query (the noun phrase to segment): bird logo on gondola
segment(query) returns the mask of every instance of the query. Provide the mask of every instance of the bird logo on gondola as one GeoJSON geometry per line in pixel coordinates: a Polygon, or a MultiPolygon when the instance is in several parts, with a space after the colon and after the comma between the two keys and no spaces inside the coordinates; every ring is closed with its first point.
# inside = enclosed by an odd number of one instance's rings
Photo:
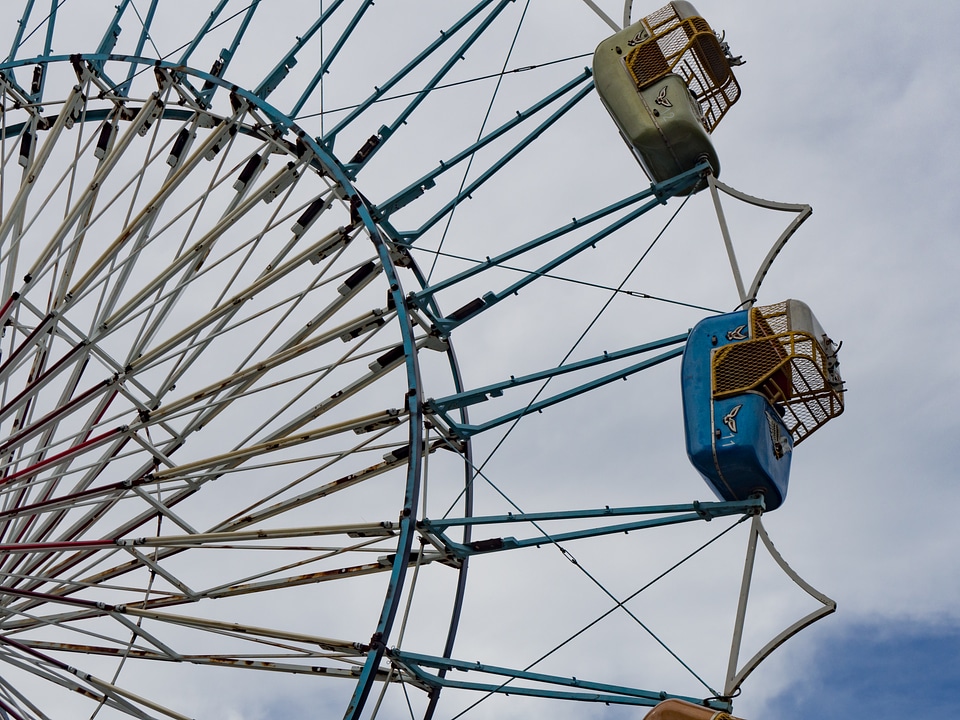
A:
{"type": "Polygon", "coordinates": [[[672,103],[667,99],[667,94],[668,86],[664,86],[660,91],[655,101],[659,105],[666,107],[673,107],[672,103]]]}
{"type": "Polygon", "coordinates": [[[735,329],[726,333],[726,338],[728,341],[741,340],[747,339],[748,336],[744,334],[745,327],[747,326],[742,324],[735,329]]]}
{"type": "Polygon", "coordinates": [[[722,422],[730,429],[732,433],[737,433],[737,426],[736,417],[743,405],[737,405],[722,418],[722,422]]]}

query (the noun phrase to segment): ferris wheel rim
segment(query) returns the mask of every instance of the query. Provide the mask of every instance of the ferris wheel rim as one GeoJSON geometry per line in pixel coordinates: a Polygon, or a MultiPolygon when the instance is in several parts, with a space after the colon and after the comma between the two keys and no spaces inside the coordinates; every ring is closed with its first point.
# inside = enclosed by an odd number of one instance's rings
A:
{"type": "MultiPolygon", "coordinates": [[[[423,430],[422,387],[419,378],[418,350],[412,334],[412,327],[403,302],[404,290],[392,258],[383,241],[384,230],[374,220],[361,195],[339,161],[291,119],[261,98],[222,79],[199,70],[149,58],[96,53],[17,59],[0,64],[0,72],[41,63],[48,65],[92,61],[128,63],[132,67],[142,66],[169,70],[190,75],[234,92],[269,115],[284,131],[291,132],[310,148],[327,173],[344,191],[348,201],[352,200],[357,213],[381,260],[398,315],[403,318],[398,324],[403,334],[405,363],[408,380],[407,409],[410,434],[408,445],[411,450],[407,463],[406,502],[400,512],[403,533],[398,544],[398,555],[409,555],[415,534],[416,511],[420,471],[424,446],[422,435],[423,430]]],[[[356,685],[354,705],[359,710],[374,682],[386,646],[379,638],[388,636],[401,601],[406,563],[395,563],[378,622],[372,634],[374,641],[356,685]]],[[[464,596],[466,562],[459,572],[461,576],[451,616],[446,653],[450,652],[464,596]]],[[[163,119],[185,120],[196,116],[200,108],[165,107],[159,117],[163,119]]],[[[93,125],[108,118],[115,110],[102,108],[85,115],[82,122],[93,125]]],[[[7,137],[18,137],[28,128],[29,121],[4,128],[7,137]]],[[[459,376],[459,366],[451,346],[448,352],[457,387],[463,386],[459,376]]],[[[256,128],[242,124],[239,132],[252,136],[256,135],[256,128]]],[[[63,101],[47,99],[37,105],[56,105],[63,101]]],[[[124,103],[133,109],[138,102],[124,97],[124,103]]],[[[472,495],[472,487],[466,483],[467,498],[472,495]]],[[[223,116],[211,114],[216,119],[223,120],[223,116]]]]}

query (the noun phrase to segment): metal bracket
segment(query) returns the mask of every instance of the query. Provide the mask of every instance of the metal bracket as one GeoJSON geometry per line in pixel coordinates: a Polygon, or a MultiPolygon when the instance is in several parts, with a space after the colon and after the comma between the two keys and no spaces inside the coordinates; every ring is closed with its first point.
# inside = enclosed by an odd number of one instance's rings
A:
{"type": "Polygon", "coordinates": [[[812,214],[812,207],[807,204],[791,204],[765,200],[736,190],[719,181],[711,173],[707,180],[715,207],[740,299],[740,308],[749,308],[754,304],[760,285],[780,251],[802,223],[812,214]],[[749,287],[745,289],[719,195],[718,189],[734,198],[755,206],[767,209],[798,213],[773,244],[760,266],[749,287]]]}
{"type": "Polygon", "coordinates": [[[814,588],[800,577],[786,562],[774,546],[761,522],[761,518],[758,514],[752,520],[742,583],[724,691],[724,697],[732,697],[749,674],[780,645],[804,628],[836,610],[836,602],[814,588]],[[808,614],[785,629],[766,644],[741,668],[737,671],[748,598],[752,578],[758,538],[762,541],[770,555],[789,578],[809,595],[822,603],[821,607],[808,614]]]}

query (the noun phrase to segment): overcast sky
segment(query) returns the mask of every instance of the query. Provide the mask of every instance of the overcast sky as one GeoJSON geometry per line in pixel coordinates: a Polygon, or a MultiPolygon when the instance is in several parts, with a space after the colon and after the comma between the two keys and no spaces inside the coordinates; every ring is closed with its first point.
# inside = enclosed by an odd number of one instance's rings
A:
{"type": "MultiPolygon", "coordinates": [[[[781,554],[800,575],[838,603],[838,611],[784,645],[745,682],[734,713],[747,719],[932,717],[945,712],[960,681],[960,525],[954,517],[960,498],[953,455],[960,432],[955,308],[960,304],[957,183],[956,89],[960,86],[960,51],[951,33],[960,23],[960,6],[943,2],[919,10],[910,4],[698,0],[695,7],[747,62],[735,71],[744,95],[714,133],[722,181],[743,192],[775,201],[811,204],[814,212],[776,261],[760,292],[760,305],[795,297],[809,304],[833,340],[842,341],[841,370],[848,387],[846,411],[796,450],[787,502],[763,521],[781,554]]],[[[617,287],[719,310],[732,310],[738,301],[707,192],[656,209],[558,273],[599,287],[544,279],[453,333],[467,387],[558,365],[570,350],[577,359],[684,331],[705,312],[621,295],[591,324],[617,287]],[[663,240],[633,275],[627,272],[664,227],[663,240]]],[[[524,419],[500,446],[503,428],[477,437],[475,453],[486,479],[478,484],[478,513],[492,513],[713,500],[710,491],[685,460],[680,416],[678,361],[524,419]]],[[[622,599],[721,528],[675,528],[568,545],[577,565],[551,547],[476,558],[455,658],[525,668],[611,608],[600,586],[622,599]]],[[[648,184],[593,93],[498,179],[455,215],[443,251],[481,260],[639,190],[648,184]]],[[[579,73],[611,28],[580,0],[516,0],[450,77],[459,80],[537,64],[543,68],[507,75],[490,112],[493,124],[579,73]]],[[[631,606],[715,687],[722,685],[746,536],[743,526],[713,547],[703,563],[631,606]]],[[[437,35],[466,1],[395,0],[377,4],[324,87],[301,111],[303,128],[315,136],[344,116],[332,110],[358,102],[399,63],[437,35]]],[[[497,82],[490,80],[438,92],[357,179],[357,187],[378,203],[477,135],[497,82]]],[[[543,672],[672,691],[677,668],[629,617],[602,622],[536,668],[543,672]]],[[[230,77],[239,84],[260,80],[320,7],[318,1],[265,0],[230,77]]],[[[812,608],[762,557],[747,620],[752,649],[812,608]]],[[[315,684],[266,698],[250,685],[208,704],[242,720],[324,716],[328,695],[315,684]]],[[[791,217],[737,206],[725,202],[744,272],[749,274],[791,217]]],[[[465,717],[628,718],[640,711],[505,698],[484,701],[465,717]]],[[[56,52],[94,50],[115,2],[82,13],[81,31],[57,36],[56,52]]],[[[162,13],[152,37],[162,55],[190,38],[196,24],[162,13]]],[[[487,275],[440,300],[447,312],[515,275],[487,275]]],[[[338,139],[338,154],[348,156],[395,107],[386,110],[338,139]]],[[[509,397],[474,412],[479,419],[520,406],[531,396],[509,397]]],[[[476,698],[450,693],[437,717],[452,718],[476,698]]],[[[429,193],[396,220],[412,224],[434,206],[429,193]]],[[[415,259],[427,269],[440,242],[438,233],[425,239],[415,259]]],[[[290,83],[301,82],[321,52],[304,52],[290,83]]],[[[449,377],[424,378],[427,395],[449,392],[449,377]]],[[[435,280],[468,266],[460,260],[439,260],[435,280]]],[[[596,1],[618,23],[624,10],[617,0],[596,1]]],[[[433,598],[419,595],[421,622],[429,624],[433,598]]],[[[419,648],[415,636],[403,639],[405,650],[437,653],[435,645],[419,648]]],[[[679,692],[707,694],[685,675],[679,692]]],[[[300,94],[282,86],[277,97],[287,102],[300,94]]],[[[636,6],[634,19],[657,7],[636,6]]]]}

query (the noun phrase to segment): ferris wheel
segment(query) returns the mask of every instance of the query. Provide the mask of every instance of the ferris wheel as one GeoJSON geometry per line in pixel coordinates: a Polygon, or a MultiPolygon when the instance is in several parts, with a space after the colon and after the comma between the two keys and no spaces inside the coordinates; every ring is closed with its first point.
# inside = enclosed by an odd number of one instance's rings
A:
{"type": "MultiPolygon", "coordinates": [[[[0,68],[0,315],[3,331],[0,377],[0,718],[125,717],[129,718],[244,717],[225,697],[259,697],[286,718],[300,693],[320,717],[479,717],[489,702],[531,699],[649,707],[665,701],[723,714],[751,669],[784,639],[835,607],[784,564],[758,519],[783,501],[792,446],[843,409],[835,348],[803,303],[753,306],[764,274],[810,208],[758,200],[722,184],[706,137],[739,94],[722,86],[735,59],[709,28],[690,34],[653,80],[638,78],[651,46],[692,23],[689,3],[671,3],[672,19],[611,21],[593,2],[569,2],[570,19],[520,0],[418,3],[415,15],[400,3],[231,1],[186,4],[141,0],[107,3],[25,0],[0,42],[10,49],[0,68]],[[713,432],[687,440],[695,466],[718,494],[718,501],[559,504],[563,493],[541,482],[515,490],[494,478],[495,458],[528,426],[562,407],[595,414],[589,398],[658,372],[683,355],[686,385],[705,393],[682,401],[691,418],[702,407],[733,433],[754,424],[775,458],[748,477],[719,464],[713,432]],[[750,573],[735,585],[734,641],[726,680],[704,680],[630,607],[634,594],[612,589],[575,555],[577,543],[610,542],[648,528],[701,526],[717,519],[691,557],[736,527],[748,528],[748,569],[760,541],[786,573],[823,604],[766,643],[746,664],[739,658],[750,573]],[[472,606],[468,567],[505,562],[518,574],[535,548],[547,549],[601,592],[606,604],[600,616],[622,615],[695,682],[693,689],[651,689],[638,669],[630,683],[560,670],[552,655],[595,623],[528,662],[512,666],[494,642],[484,657],[461,655],[466,614],[493,624],[502,610],[472,606]],[[736,293],[717,300],[699,279],[683,288],[683,272],[655,246],[682,207],[722,194],[792,216],[750,282],[743,282],[725,223],[717,249],[730,253],[736,293]],[[670,119],[687,106],[701,142],[671,166],[657,163],[643,132],[624,121],[642,86],[670,119]],[[606,181],[603,167],[630,160],[606,111],[644,167],[629,187],[606,181]],[[619,56],[632,59],[629,94],[601,81],[604,52],[619,56]],[[675,70],[699,52],[694,36],[721,54],[698,77],[675,70]],[[720,390],[709,385],[715,367],[731,379],[720,390]],[[643,292],[634,288],[638,268],[647,273],[643,292]]],[[[532,600],[527,618],[549,613],[532,600]]],[[[476,630],[470,652],[485,646],[476,630]]]]}

